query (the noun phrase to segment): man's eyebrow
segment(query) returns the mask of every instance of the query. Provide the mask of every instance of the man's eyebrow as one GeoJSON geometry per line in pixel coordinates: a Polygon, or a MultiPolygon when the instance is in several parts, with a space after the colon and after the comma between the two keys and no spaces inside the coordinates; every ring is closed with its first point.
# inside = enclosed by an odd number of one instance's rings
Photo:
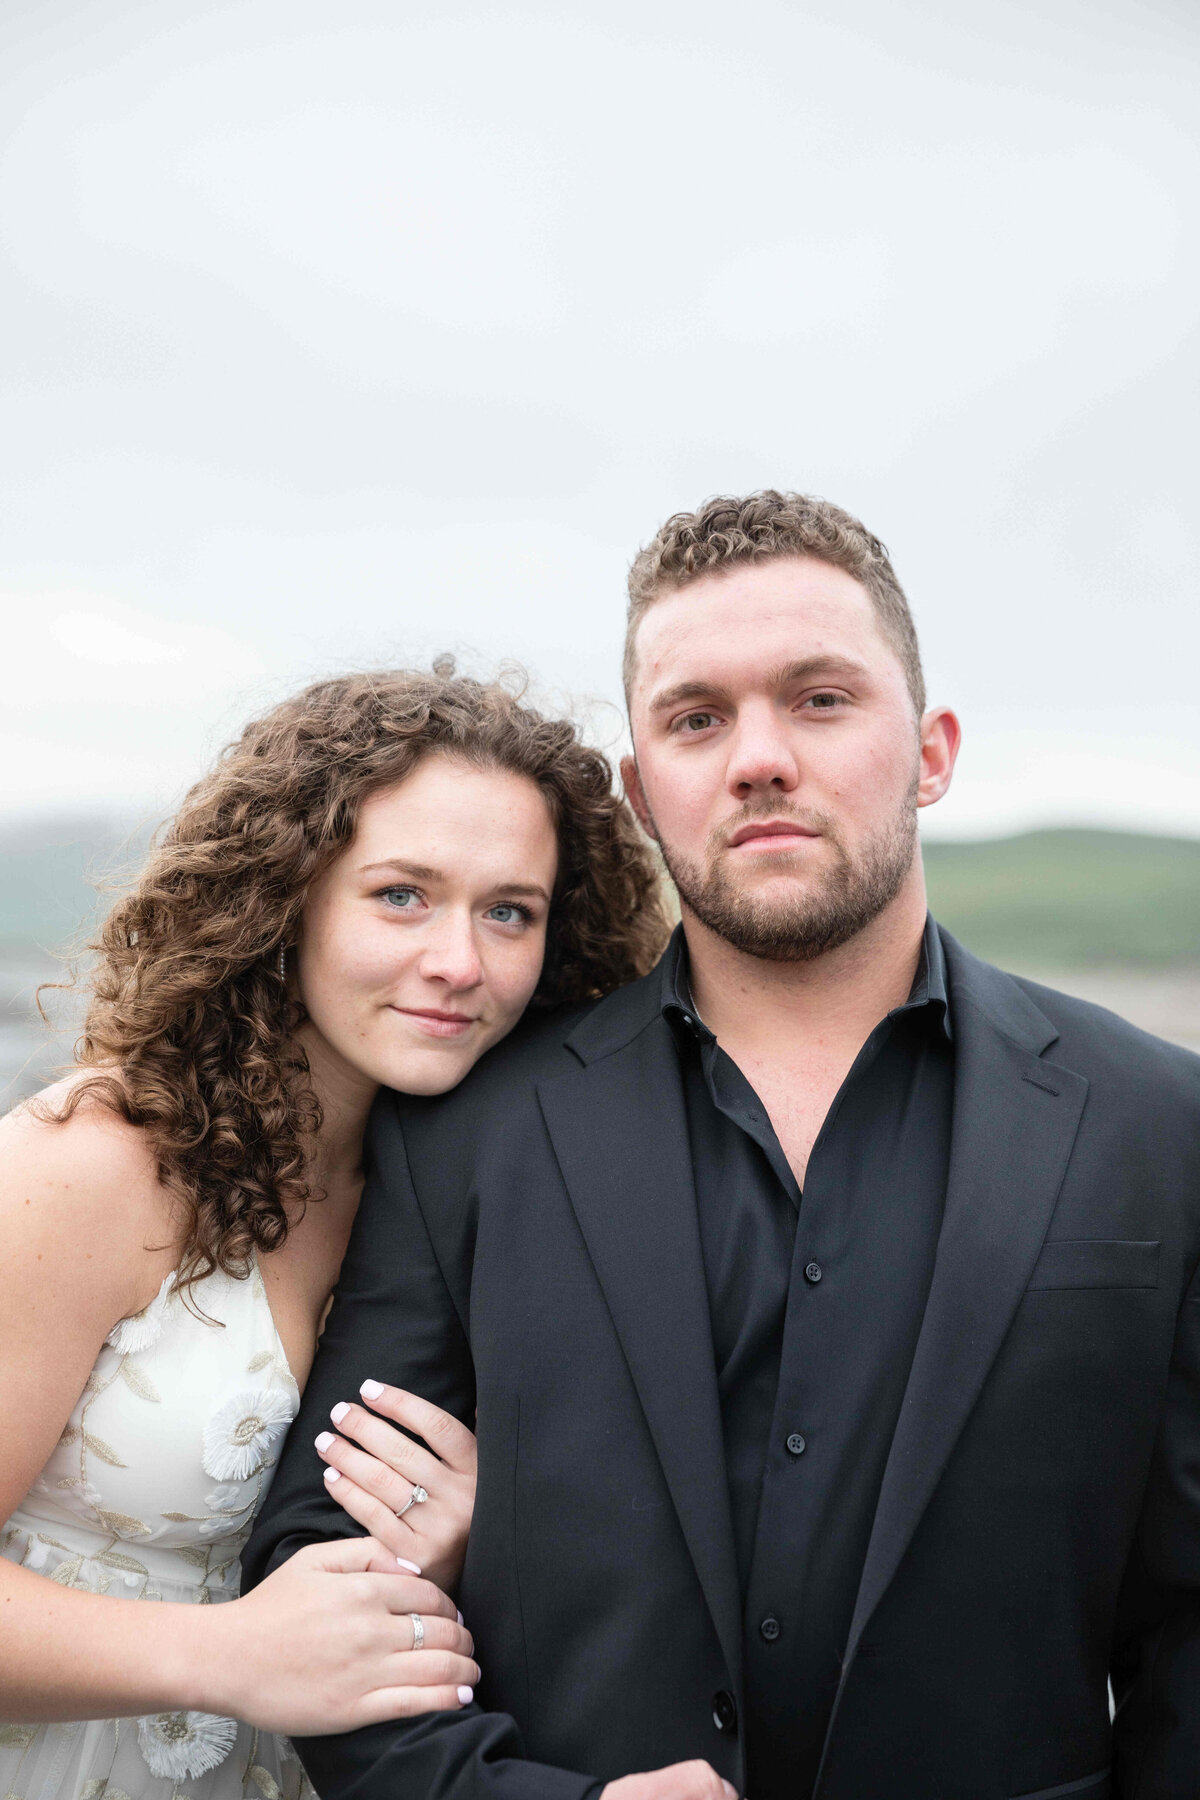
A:
{"type": "Polygon", "coordinates": [[[870,672],[867,666],[851,658],[834,654],[819,654],[786,664],[768,673],[767,684],[773,687],[784,687],[794,685],[798,682],[824,676],[869,677],[870,672]]]}
{"type": "MultiPolygon", "coordinates": [[[[825,676],[868,677],[870,672],[867,666],[851,658],[832,654],[819,654],[783,665],[767,672],[766,684],[774,689],[791,686],[801,681],[825,676]]],[[[716,705],[729,704],[730,698],[728,690],[718,683],[705,683],[693,680],[676,684],[654,696],[648,705],[651,715],[658,715],[690,702],[708,702],[716,705]]]]}
{"type": "Polygon", "coordinates": [[[694,680],[677,684],[660,692],[648,703],[651,714],[658,714],[690,701],[707,701],[719,704],[728,702],[730,697],[727,690],[718,684],[705,684],[694,680]]]}

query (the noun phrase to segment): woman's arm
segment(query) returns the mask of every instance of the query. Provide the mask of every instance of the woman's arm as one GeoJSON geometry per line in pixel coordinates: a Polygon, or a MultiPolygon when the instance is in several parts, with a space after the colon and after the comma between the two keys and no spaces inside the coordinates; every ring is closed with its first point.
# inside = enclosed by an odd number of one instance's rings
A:
{"type": "MultiPolygon", "coordinates": [[[[437,1590],[400,1569],[392,1552],[363,1541],[315,1550],[249,1598],[210,1607],[146,1603],[74,1591],[0,1558],[0,1718],[26,1720],[101,1718],[180,1709],[233,1713],[269,1729],[335,1730],[430,1709],[458,1709],[475,1678],[470,1639],[454,1619],[454,1608],[437,1590]],[[428,1618],[424,1650],[413,1652],[412,1611],[428,1618]]],[[[12,1514],[39,1474],[68,1421],[111,1326],[150,1302],[174,1264],[175,1225],[141,1133],[87,1101],[69,1122],[57,1126],[23,1109],[0,1123],[0,1407],[0,1522],[12,1514]]]]}

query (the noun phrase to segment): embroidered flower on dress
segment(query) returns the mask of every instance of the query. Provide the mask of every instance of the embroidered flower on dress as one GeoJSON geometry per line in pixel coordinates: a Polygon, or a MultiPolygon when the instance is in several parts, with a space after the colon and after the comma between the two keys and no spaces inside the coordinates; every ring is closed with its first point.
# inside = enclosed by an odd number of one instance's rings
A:
{"type": "Polygon", "coordinates": [[[108,1334],[106,1344],[121,1355],[135,1354],[148,1348],[157,1340],[165,1324],[167,1308],[172,1297],[175,1277],[173,1273],[165,1278],[156,1297],[141,1312],[118,1322],[108,1334]]]}
{"type": "Polygon", "coordinates": [[[213,1511],[221,1511],[232,1513],[243,1511],[253,1500],[253,1488],[248,1494],[246,1483],[234,1482],[222,1484],[204,1497],[204,1504],[213,1511]]]}
{"type": "Polygon", "coordinates": [[[208,1474],[220,1481],[244,1481],[261,1466],[272,1447],[285,1432],[293,1417],[293,1407],[288,1396],[269,1389],[257,1389],[237,1394],[211,1416],[204,1430],[202,1464],[208,1474]]]}
{"type": "Polygon", "coordinates": [[[201,1539],[237,1537],[241,1530],[240,1517],[232,1518],[226,1515],[219,1515],[203,1521],[199,1526],[199,1535],[201,1539]]]}
{"type": "Polygon", "coordinates": [[[152,1715],[138,1719],[138,1745],[146,1764],[155,1776],[174,1781],[197,1776],[217,1767],[228,1755],[236,1740],[237,1726],[235,1720],[195,1711],[152,1715]]]}

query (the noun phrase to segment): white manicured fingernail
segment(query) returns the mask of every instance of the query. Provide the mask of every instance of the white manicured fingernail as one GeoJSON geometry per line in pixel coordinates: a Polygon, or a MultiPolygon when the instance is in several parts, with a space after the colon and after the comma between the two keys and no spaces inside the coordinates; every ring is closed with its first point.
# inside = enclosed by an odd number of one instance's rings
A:
{"type": "Polygon", "coordinates": [[[384,1392],[384,1384],[374,1380],[368,1380],[361,1384],[360,1392],[364,1398],[371,1400],[379,1397],[384,1392]]]}
{"type": "Polygon", "coordinates": [[[324,1472],[324,1479],[327,1484],[331,1484],[340,1479],[340,1471],[334,1468],[327,1468],[324,1472]]]}
{"type": "Polygon", "coordinates": [[[473,1701],[474,1695],[473,1687],[468,1686],[459,1686],[457,1690],[458,1699],[464,1707],[468,1705],[473,1701]]]}
{"type": "Polygon", "coordinates": [[[334,1434],[327,1432],[323,1432],[316,1437],[315,1441],[315,1446],[320,1452],[324,1452],[334,1441],[334,1434]]]}
{"type": "Polygon", "coordinates": [[[335,1424],[340,1424],[345,1415],[349,1410],[349,1403],[342,1402],[334,1406],[331,1410],[330,1416],[335,1424]]]}
{"type": "Polygon", "coordinates": [[[464,1624],[464,1619],[461,1611],[456,1610],[457,1623],[462,1627],[464,1624]]]}
{"type": "Polygon", "coordinates": [[[411,1571],[419,1577],[422,1573],[421,1567],[410,1561],[402,1557],[397,1557],[397,1561],[400,1566],[411,1571]]]}

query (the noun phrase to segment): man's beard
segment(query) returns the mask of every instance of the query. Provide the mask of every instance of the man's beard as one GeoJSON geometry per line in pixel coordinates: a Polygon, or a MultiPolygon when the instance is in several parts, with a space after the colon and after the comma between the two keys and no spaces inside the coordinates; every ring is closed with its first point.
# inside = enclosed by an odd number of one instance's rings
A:
{"type": "MultiPolygon", "coordinates": [[[[894,899],[912,867],[917,845],[916,783],[915,779],[899,813],[866,844],[856,859],[851,857],[830,819],[824,815],[794,810],[783,795],[764,797],[709,837],[704,865],[685,858],[659,839],[664,862],[684,902],[705,926],[740,952],[769,961],[808,962],[845,944],[866,928],[894,899]],[[782,814],[819,833],[833,854],[831,865],[809,879],[806,890],[778,900],[767,900],[743,890],[730,876],[726,859],[729,836],[743,825],[782,814]]],[[[772,852],[772,867],[788,853],[772,852]]]]}

